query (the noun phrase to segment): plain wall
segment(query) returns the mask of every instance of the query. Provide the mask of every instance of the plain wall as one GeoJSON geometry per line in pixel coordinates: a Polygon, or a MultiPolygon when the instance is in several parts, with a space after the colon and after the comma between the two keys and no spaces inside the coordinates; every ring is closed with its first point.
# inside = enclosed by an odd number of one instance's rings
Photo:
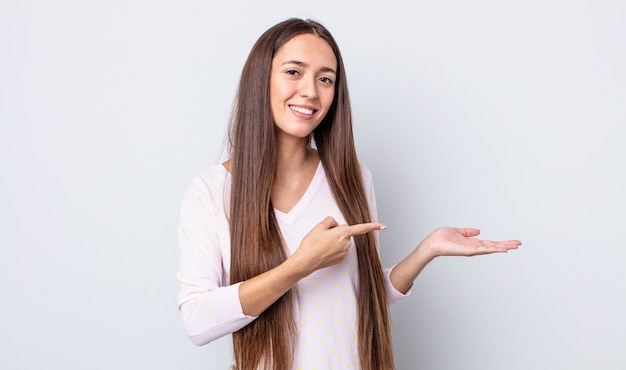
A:
{"type": "Polygon", "coordinates": [[[229,337],[199,348],[186,339],[176,305],[177,225],[183,190],[194,173],[225,158],[223,137],[241,68],[253,43],[266,28],[288,17],[311,17],[325,24],[339,41],[347,68],[359,157],[374,173],[381,221],[390,227],[382,234],[381,253],[385,267],[395,264],[436,226],[479,227],[487,239],[521,239],[524,247],[504,255],[438,258],[418,277],[411,296],[393,307],[394,341],[398,369],[484,370],[619,369],[626,368],[626,256],[624,234],[626,199],[626,1],[411,1],[219,2],[197,1],[0,1],[0,226],[0,369],[227,369],[231,355],[229,337]]]}

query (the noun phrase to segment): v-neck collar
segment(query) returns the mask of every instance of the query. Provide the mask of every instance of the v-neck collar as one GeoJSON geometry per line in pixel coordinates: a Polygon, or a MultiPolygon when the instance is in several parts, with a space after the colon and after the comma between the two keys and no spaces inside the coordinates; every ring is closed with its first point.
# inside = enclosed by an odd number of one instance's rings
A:
{"type": "Polygon", "coordinates": [[[283,222],[290,225],[294,224],[298,217],[313,199],[324,182],[325,176],[322,163],[319,161],[316,171],[305,192],[295,205],[290,211],[286,212],[281,211],[275,208],[274,209],[275,214],[279,222],[283,222]]]}

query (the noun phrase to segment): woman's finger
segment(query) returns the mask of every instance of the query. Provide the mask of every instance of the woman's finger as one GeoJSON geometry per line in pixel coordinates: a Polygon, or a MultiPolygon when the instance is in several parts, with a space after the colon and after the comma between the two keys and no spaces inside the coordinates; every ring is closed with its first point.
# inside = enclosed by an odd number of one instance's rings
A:
{"type": "Polygon", "coordinates": [[[379,230],[383,230],[388,229],[386,225],[378,223],[364,223],[362,224],[358,224],[347,226],[348,233],[347,231],[348,236],[361,235],[371,231],[379,230]]]}

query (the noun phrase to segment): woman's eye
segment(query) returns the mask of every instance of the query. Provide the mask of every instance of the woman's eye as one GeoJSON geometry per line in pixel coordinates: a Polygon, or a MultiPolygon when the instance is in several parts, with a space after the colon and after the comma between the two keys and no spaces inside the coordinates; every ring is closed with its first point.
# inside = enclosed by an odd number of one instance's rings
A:
{"type": "Polygon", "coordinates": [[[294,70],[287,70],[286,73],[292,76],[296,76],[298,75],[298,71],[294,70]]]}
{"type": "Polygon", "coordinates": [[[333,82],[330,78],[326,77],[320,77],[320,81],[326,84],[332,84],[333,82]]]}

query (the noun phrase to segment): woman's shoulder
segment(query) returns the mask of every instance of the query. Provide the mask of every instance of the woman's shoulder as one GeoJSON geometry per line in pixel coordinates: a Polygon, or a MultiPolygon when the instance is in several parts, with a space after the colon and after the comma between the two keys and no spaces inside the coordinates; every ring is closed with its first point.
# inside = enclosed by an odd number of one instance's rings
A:
{"type": "Polygon", "coordinates": [[[220,163],[208,167],[193,175],[188,186],[187,191],[202,193],[206,193],[221,192],[230,182],[230,173],[224,165],[220,163]]]}
{"type": "Polygon", "coordinates": [[[198,178],[211,181],[217,179],[224,179],[230,175],[229,171],[225,167],[223,163],[212,165],[202,170],[194,175],[194,178],[198,178]]]}

